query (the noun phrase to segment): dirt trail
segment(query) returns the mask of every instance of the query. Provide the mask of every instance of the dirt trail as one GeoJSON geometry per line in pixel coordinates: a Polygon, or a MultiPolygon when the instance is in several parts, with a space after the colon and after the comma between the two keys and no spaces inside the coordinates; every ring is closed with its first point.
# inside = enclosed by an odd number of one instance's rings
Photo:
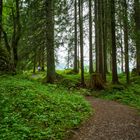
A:
{"type": "Polygon", "coordinates": [[[86,99],[91,103],[95,110],[95,114],[82,126],[77,131],[76,129],[73,133],[73,136],[67,140],[140,140],[140,115],[138,115],[138,112],[134,109],[125,105],[120,104],[113,101],[107,101],[100,99],[95,99],[92,97],[87,97],[86,99]]]}

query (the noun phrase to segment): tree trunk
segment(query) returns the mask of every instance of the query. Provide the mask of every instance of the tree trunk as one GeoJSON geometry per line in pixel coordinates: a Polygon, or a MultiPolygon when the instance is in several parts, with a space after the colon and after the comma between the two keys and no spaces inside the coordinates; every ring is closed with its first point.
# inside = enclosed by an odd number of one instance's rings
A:
{"type": "Polygon", "coordinates": [[[136,56],[137,70],[138,75],[140,75],[140,4],[139,0],[134,0],[134,6],[135,16],[134,14],[135,18],[135,30],[136,34],[135,38],[136,46],[136,56]]]}
{"type": "Polygon", "coordinates": [[[123,27],[124,31],[124,38],[125,52],[125,68],[126,78],[126,82],[129,83],[130,82],[129,69],[129,57],[128,42],[128,20],[127,9],[127,5],[126,0],[123,1],[124,12],[124,16],[123,20],[124,24],[124,29],[123,27]]]}
{"type": "Polygon", "coordinates": [[[35,50],[34,55],[33,60],[34,58],[33,63],[33,72],[35,75],[36,69],[36,52],[35,50]]]}
{"type": "Polygon", "coordinates": [[[83,51],[84,51],[83,46],[83,0],[79,0],[79,21],[80,35],[80,50],[81,64],[81,85],[84,86],[85,85],[84,76],[84,64],[83,51]]]}
{"type": "Polygon", "coordinates": [[[100,72],[102,79],[103,77],[103,35],[102,20],[102,0],[98,0],[98,13],[99,21],[98,19],[99,29],[99,37],[98,35],[99,39],[99,47],[98,45],[99,49],[99,63],[98,61],[99,65],[99,74],[100,72]]]}
{"type": "Polygon", "coordinates": [[[20,15],[19,2],[19,0],[16,0],[16,15],[15,15],[13,10],[12,9],[13,23],[13,31],[14,29],[12,39],[12,45],[11,43],[13,53],[13,57],[14,71],[16,71],[16,69],[18,61],[18,44],[20,39],[21,31],[20,15]]]}
{"type": "Polygon", "coordinates": [[[90,74],[93,73],[93,53],[92,40],[92,0],[89,0],[89,72],[90,74]]]}
{"type": "Polygon", "coordinates": [[[94,1],[94,5],[95,19],[95,42],[96,56],[96,72],[99,73],[99,28],[98,17],[99,19],[98,14],[98,1],[96,0],[94,1]]]}
{"type": "Polygon", "coordinates": [[[102,13],[103,13],[103,43],[104,41],[103,46],[104,61],[104,69],[103,78],[106,83],[106,79],[107,67],[107,26],[108,28],[107,23],[108,22],[107,19],[108,13],[107,15],[108,10],[107,7],[108,9],[107,4],[107,0],[104,0],[103,5],[103,9],[104,9],[102,13]]]}
{"type": "Polygon", "coordinates": [[[45,60],[44,56],[45,58],[44,53],[44,45],[41,49],[41,71],[45,71],[44,64],[44,58],[45,60]]]}
{"type": "Polygon", "coordinates": [[[77,53],[78,55],[78,51],[77,38],[77,0],[75,0],[75,5],[74,3],[75,11],[75,41],[74,54],[74,72],[77,73],[78,73],[79,69],[78,71],[78,61],[77,57],[78,59],[77,53]]]}
{"type": "Polygon", "coordinates": [[[55,74],[55,66],[54,51],[54,0],[46,0],[46,35],[47,45],[46,43],[47,47],[47,82],[50,83],[54,83],[56,77],[55,74]]]}
{"type": "Polygon", "coordinates": [[[91,73],[90,79],[89,88],[93,89],[97,89],[100,90],[105,88],[104,82],[102,78],[101,74],[97,73],[93,73],[92,75],[91,73]]]}
{"type": "Polygon", "coordinates": [[[115,26],[115,1],[114,0],[110,0],[111,8],[111,26],[112,40],[112,82],[113,84],[118,83],[117,66],[116,57],[117,54],[116,51],[116,41],[115,26]]]}
{"type": "Polygon", "coordinates": [[[122,32],[122,28],[121,30],[121,43],[120,41],[121,45],[120,43],[121,51],[121,72],[124,73],[124,52],[123,45],[122,32]]]}
{"type": "Polygon", "coordinates": [[[100,73],[101,76],[104,81],[104,74],[105,76],[104,71],[104,32],[103,23],[104,25],[103,20],[103,6],[104,2],[103,4],[102,0],[98,0],[97,8],[98,18],[97,22],[98,26],[97,24],[98,28],[98,34],[97,36],[98,40],[97,38],[98,42],[97,50],[96,54],[100,56],[96,56],[98,57],[97,68],[98,66],[98,71],[96,72],[100,73]]]}
{"type": "Polygon", "coordinates": [[[1,41],[2,29],[2,14],[3,2],[4,1],[0,0],[0,48],[1,46],[1,41]]]}

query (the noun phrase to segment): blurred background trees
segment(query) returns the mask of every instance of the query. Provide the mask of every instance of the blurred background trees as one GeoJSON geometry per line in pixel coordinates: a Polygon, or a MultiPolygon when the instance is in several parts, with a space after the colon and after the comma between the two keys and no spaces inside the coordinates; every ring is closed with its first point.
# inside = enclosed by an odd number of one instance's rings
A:
{"type": "Polygon", "coordinates": [[[130,72],[134,67],[136,74],[140,75],[140,0],[126,0],[122,2],[118,0],[104,0],[104,3],[100,0],[74,0],[70,1],[64,0],[12,0],[1,0],[0,3],[0,71],[7,71],[15,73],[21,70],[27,70],[32,69],[34,73],[39,65],[42,71],[47,71],[47,81],[51,83],[55,82],[56,76],[55,69],[59,66],[65,67],[73,69],[73,73],[81,73],[81,84],[84,85],[84,70],[88,65],[89,72],[92,76],[93,73],[99,75],[101,81],[106,82],[106,73],[112,73],[112,83],[118,83],[119,81],[117,74],[125,71],[127,84],[130,80],[130,72]]]}

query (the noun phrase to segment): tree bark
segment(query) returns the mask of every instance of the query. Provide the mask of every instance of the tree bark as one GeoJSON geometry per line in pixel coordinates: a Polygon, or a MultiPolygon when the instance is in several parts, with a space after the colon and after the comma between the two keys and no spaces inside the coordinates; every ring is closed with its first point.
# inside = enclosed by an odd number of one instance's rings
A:
{"type": "Polygon", "coordinates": [[[100,74],[102,79],[102,80],[106,81],[105,70],[105,47],[104,49],[105,45],[104,47],[105,43],[104,36],[105,35],[104,28],[105,30],[104,25],[104,2],[101,1],[103,0],[95,0],[95,37],[96,53],[96,72],[100,74]]]}
{"type": "Polygon", "coordinates": [[[117,55],[116,50],[116,41],[115,26],[115,1],[114,0],[110,0],[111,8],[111,26],[112,40],[112,45],[111,43],[112,47],[112,82],[113,84],[118,83],[117,67],[116,56],[117,55]]]}
{"type": "Polygon", "coordinates": [[[41,49],[41,71],[45,71],[44,64],[44,58],[45,60],[44,56],[45,58],[44,53],[44,49],[45,51],[44,47],[44,45],[41,49]]]}
{"type": "Polygon", "coordinates": [[[125,69],[126,77],[126,81],[129,85],[130,80],[129,71],[129,56],[128,41],[128,20],[127,9],[127,5],[126,0],[123,1],[124,12],[124,16],[123,20],[124,24],[124,29],[123,27],[124,31],[124,38],[125,52],[125,69]]]}
{"type": "Polygon", "coordinates": [[[77,41],[77,0],[75,0],[75,5],[74,3],[75,11],[75,40],[74,53],[74,72],[77,73],[78,73],[79,69],[78,71],[78,61],[77,57],[78,59],[77,53],[78,55],[78,50],[77,46],[78,48],[77,41]]]}
{"type": "Polygon", "coordinates": [[[83,51],[84,51],[83,46],[83,0],[79,0],[79,21],[80,35],[80,50],[81,64],[81,85],[84,86],[85,85],[84,76],[84,64],[83,51]]]}
{"type": "Polygon", "coordinates": [[[2,29],[2,14],[3,2],[4,1],[0,0],[0,47],[1,45],[1,41],[2,29]]]}
{"type": "Polygon", "coordinates": [[[20,15],[19,0],[16,0],[16,16],[14,13],[14,9],[12,9],[13,23],[13,29],[12,42],[11,46],[13,55],[12,58],[13,59],[14,71],[16,71],[16,69],[18,61],[18,45],[20,38],[21,34],[21,30],[20,15]]]}
{"type": "Polygon", "coordinates": [[[136,65],[137,69],[137,72],[139,76],[140,74],[140,1],[138,0],[134,0],[134,9],[135,13],[134,17],[135,19],[135,29],[136,37],[135,35],[136,49],[136,59],[137,67],[136,65]]]}
{"type": "Polygon", "coordinates": [[[94,16],[95,20],[95,42],[96,56],[96,72],[99,73],[99,24],[98,17],[99,19],[98,12],[98,1],[96,0],[94,2],[94,6],[95,18],[94,16]]]}
{"type": "Polygon", "coordinates": [[[54,50],[54,0],[46,0],[46,33],[47,45],[46,43],[47,47],[47,82],[50,83],[54,83],[56,77],[55,72],[55,65],[54,50]]]}
{"type": "Polygon", "coordinates": [[[108,10],[107,7],[108,9],[107,4],[107,0],[104,0],[103,5],[103,7],[101,7],[105,10],[102,11],[103,15],[103,40],[104,44],[103,42],[103,48],[104,62],[104,69],[103,78],[106,83],[106,79],[107,67],[107,26],[108,28],[107,23],[108,22],[107,19],[108,13],[107,15],[108,10]]]}
{"type": "Polygon", "coordinates": [[[92,39],[92,0],[89,0],[89,73],[92,74],[93,72],[93,52],[92,39]]]}

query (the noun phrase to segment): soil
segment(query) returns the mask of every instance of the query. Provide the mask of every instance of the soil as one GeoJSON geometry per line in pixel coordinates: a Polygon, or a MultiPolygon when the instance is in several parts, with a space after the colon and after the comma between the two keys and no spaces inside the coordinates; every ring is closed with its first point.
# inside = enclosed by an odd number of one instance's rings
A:
{"type": "Polygon", "coordinates": [[[79,128],[77,130],[73,130],[72,133],[72,134],[68,140],[140,140],[140,114],[138,114],[138,111],[131,107],[129,107],[113,101],[109,101],[100,99],[96,99],[92,97],[86,97],[86,98],[91,104],[95,111],[95,112],[91,118],[79,128]]]}

